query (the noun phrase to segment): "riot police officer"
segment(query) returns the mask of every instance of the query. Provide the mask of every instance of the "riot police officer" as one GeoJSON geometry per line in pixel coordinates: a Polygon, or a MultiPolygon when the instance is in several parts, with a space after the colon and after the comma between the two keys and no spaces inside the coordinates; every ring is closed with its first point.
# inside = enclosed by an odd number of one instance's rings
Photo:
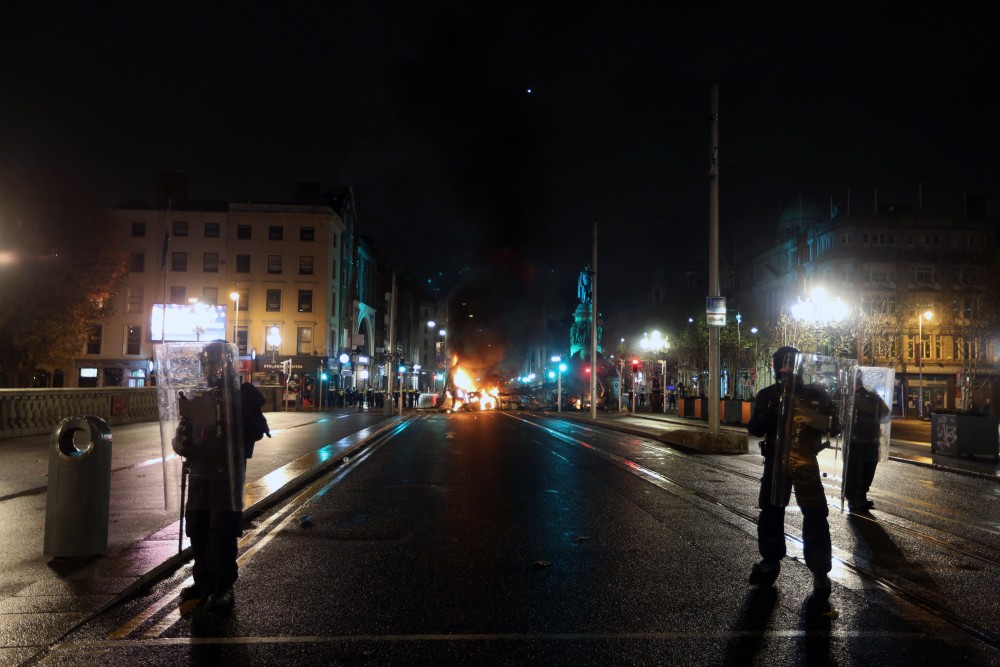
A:
{"type": "Polygon", "coordinates": [[[831,428],[832,400],[822,389],[802,384],[794,372],[797,348],[787,346],[778,349],[771,358],[776,382],[760,391],[755,399],[748,427],[749,434],[764,438],[760,446],[765,460],[758,501],[760,511],[757,528],[759,554],[762,560],[754,565],[749,577],[749,584],[760,586],[772,586],[780,571],[780,563],[786,552],[784,529],[785,508],[793,488],[803,517],[803,537],[805,561],[814,578],[814,592],[828,596],[831,586],[828,574],[832,566],[832,550],[828,519],[828,508],[818,463],[817,456],[823,445],[823,437],[831,428]],[[779,450],[779,428],[784,438],[785,449],[779,450]],[[772,488],[779,488],[778,499],[773,498],[772,488]],[[782,401],[790,404],[782,411],[782,401]]]}
{"type": "Polygon", "coordinates": [[[174,450],[186,459],[184,463],[190,481],[184,517],[193,555],[193,585],[184,588],[181,593],[181,601],[203,600],[211,610],[227,611],[234,605],[234,585],[238,577],[237,544],[242,531],[242,511],[247,459],[252,455],[255,441],[270,433],[261,409],[267,401],[259,390],[250,383],[241,383],[235,365],[237,354],[235,346],[224,341],[213,341],[204,345],[198,356],[203,382],[181,394],[179,402],[180,421],[174,442],[174,450]]]}

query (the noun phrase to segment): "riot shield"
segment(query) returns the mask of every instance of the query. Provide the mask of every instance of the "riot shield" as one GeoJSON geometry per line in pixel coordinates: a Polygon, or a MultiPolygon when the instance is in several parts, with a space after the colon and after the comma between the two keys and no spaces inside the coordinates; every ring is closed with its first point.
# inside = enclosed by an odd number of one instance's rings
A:
{"type": "Polygon", "coordinates": [[[856,365],[856,360],[800,353],[795,355],[792,373],[782,376],[782,395],[780,401],[775,453],[771,460],[772,470],[771,503],[776,506],[788,506],[793,468],[798,463],[813,461],[822,450],[831,447],[841,451],[849,438],[854,396],[851,383],[856,365]]]}
{"type": "Polygon", "coordinates": [[[842,501],[848,494],[851,477],[858,474],[862,463],[877,463],[887,461],[889,456],[891,419],[891,400],[894,381],[894,369],[868,366],[857,366],[854,377],[853,391],[854,395],[851,423],[843,461],[841,492],[842,501]]]}
{"type": "Polygon", "coordinates": [[[163,459],[165,504],[168,510],[179,507],[185,466],[190,479],[189,509],[201,509],[242,510],[245,479],[245,456],[243,444],[239,377],[236,369],[237,349],[235,345],[221,341],[164,343],[155,346],[155,357],[159,379],[157,389],[163,459]]]}

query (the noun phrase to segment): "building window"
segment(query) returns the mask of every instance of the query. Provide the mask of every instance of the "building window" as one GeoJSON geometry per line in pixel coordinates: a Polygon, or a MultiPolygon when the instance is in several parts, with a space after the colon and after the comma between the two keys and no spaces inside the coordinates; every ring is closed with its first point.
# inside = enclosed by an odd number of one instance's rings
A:
{"type": "Polygon", "coordinates": [[[281,312],[281,289],[267,289],[266,294],[266,312],[281,312]]]}
{"type": "Polygon", "coordinates": [[[299,256],[299,275],[313,275],[314,271],[314,256],[299,256]]]}
{"type": "Polygon", "coordinates": [[[219,269],[219,253],[214,252],[210,253],[204,253],[203,260],[203,271],[207,273],[217,273],[219,269]]]}
{"type": "Polygon", "coordinates": [[[278,241],[283,240],[283,226],[279,225],[270,225],[268,228],[268,240],[273,241],[278,241]]]}
{"type": "Polygon", "coordinates": [[[267,274],[278,274],[282,273],[282,255],[267,255],[267,274]]]}
{"type": "Polygon", "coordinates": [[[131,225],[131,237],[146,237],[146,224],[142,222],[133,222],[131,225]]]}
{"type": "Polygon", "coordinates": [[[298,312],[303,313],[308,313],[313,311],[313,290],[298,290],[298,312]]]}
{"type": "Polygon", "coordinates": [[[247,254],[236,254],[236,273],[250,273],[251,269],[251,255],[247,254]]]}
{"type": "Polygon", "coordinates": [[[170,291],[170,304],[186,304],[186,288],[182,286],[171,286],[170,291]]]}
{"type": "Polygon", "coordinates": [[[237,240],[252,240],[252,225],[242,225],[237,225],[237,240]]]}
{"type": "Polygon", "coordinates": [[[914,268],[914,280],[917,285],[929,286],[937,282],[936,277],[936,272],[933,267],[925,266],[919,266],[914,268]]]}
{"type": "Polygon", "coordinates": [[[128,325],[127,329],[126,344],[126,355],[139,355],[141,352],[142,327],[137,325],[128,325]]]}
{"type": "Polygon", "coordinates": [[[877,246],[895,246],[894,234],[878,233],[864,233],[862,236],[862,242],[864,245],[877,246]]]}
{"type": "Polygon", "coordinates": [[[96,325],[91,327],[88,333],[86,348],[86,354],[91,355],[101,355],[102,335],[102,325],[96,325]]]}
{"type": "Polygon", "coordinates": [[[312,327],[297,327],[297,331],[296,354],[311,354],[313,351],[313,331],[312,327]]]}
{"type": "Polygon", "coordinates": [[[132,273],[140,273],[144,272],[144,253],[141,252],[131,253],[129,265],[129,271],[132,273]]]}
{"type": "Polygon", "coordinates": [[[143,312],[144,289],[143,286],[126,286],[126,306],[125,311],[129,313],[139,313],[143,312]]]}
{"type": "Polygon", "coordinates": [[[171,255],[171,270],[175,272],[185,272],[187,268],[187,252],[173,252],[171,255]]]}
{"type": "Polygon", "coordinates": [[[207,222],[204,226],[204,238],[220,238],[220,227],[219,223],[207,222]]]}
{"type": "Polygon", "coordinates": [[[201,302],[215,307],[218,303],[218,287],[204,287],[201,302]]]}
{"type": "Polygon", "coordinates": [[[184,221],[174,221],[173,226],[173,232],[174,236],[183,237],[188,236],[189,230],[189,226],[188,222],[184,221]]]}
{"type": "Polygon", "coordinates": [[[307,242],[311,242],[315,240],[315,227],[300,227],[300,241],[307,242]]]}

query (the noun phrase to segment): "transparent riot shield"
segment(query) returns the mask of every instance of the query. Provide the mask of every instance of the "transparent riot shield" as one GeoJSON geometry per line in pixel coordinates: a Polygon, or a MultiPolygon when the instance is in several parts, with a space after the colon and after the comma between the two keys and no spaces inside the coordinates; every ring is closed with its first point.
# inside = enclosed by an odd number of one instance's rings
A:
{"type": "Polygon", "coordinates": [[[841,500],[850,495],[849,491],[852,481],[857,482],[855,476],[863,474],[861,470],[865,463],[877,464],[888,460],[890,447],[891,405],[895,369],[866,366],[857,366],[854,375],[853,390],[854,396],[849,435],[844,452],[841,491],[841,500]]]}
{"type": "Polygon", "coordinates": [[[157,393],[163,459],[165,505],[167,509],[180,508],[183,490],[186,481],[188,487],[187,502],[190,509],[242,510],[245,479],[245,455],[243,445],[239,377],[236,369],[237,347],[224,341],[166,343],[154,346],[158,377],[157,393]]]}
{"type": "Polygon", "coordinates": [[[810,464],[822,450],[832,447],[841,451],[849,438],[854,395],[851,389],[856,360],[799,353],[795,357],[792,373],[782,377],[782,394],[780,402],[775,454],[771,459],[772,470],[771,503],[776,506],[788,506],[794,469],[797,465],[810,464]]]}

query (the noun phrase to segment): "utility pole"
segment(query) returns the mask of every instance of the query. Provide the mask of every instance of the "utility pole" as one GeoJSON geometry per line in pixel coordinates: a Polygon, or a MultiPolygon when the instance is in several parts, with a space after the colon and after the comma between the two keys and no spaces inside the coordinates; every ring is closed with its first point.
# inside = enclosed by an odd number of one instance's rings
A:
{"type": "Polygon", "coordinates": [[[596,219],[593,223],[592,273],[591,282],[591,305],[592,309],[591,326],[591,348],[590,352],[591,362],[590,385],[591,407],[591,418],[595,420],[597,415],[596,400],[597,372],[597,321],[598,317],[597,280],[597,222],[596,219]]]}
{"type": "MultiPolygon", "coordinates": [[[[711,134],[710,209],[709,296],[720,297],[718,256],[719,248],[719,213],[718,206],[719,152],[718,129],[718,83],[711,86],[711,134]]],[[[717,440],[719,433],[720,385],[720,326],[709,326],[709,360],[708,427],[712,441],[717,440]]]]}
{"type": "MultiPolygon", "coordinates": [[[[393,402],[392,398],[395,358],[395,322],[396,300],[396,275],[393,271],[390,302],[389,339],[389,348],[386,354],[387,359],[386,363],[387,369],[387,395],[385,403],[385,414],[390,416],[393,412],[393,402]]],[[[402,391],[400,391],[400,414],[402,414],[402,391]]]]}

